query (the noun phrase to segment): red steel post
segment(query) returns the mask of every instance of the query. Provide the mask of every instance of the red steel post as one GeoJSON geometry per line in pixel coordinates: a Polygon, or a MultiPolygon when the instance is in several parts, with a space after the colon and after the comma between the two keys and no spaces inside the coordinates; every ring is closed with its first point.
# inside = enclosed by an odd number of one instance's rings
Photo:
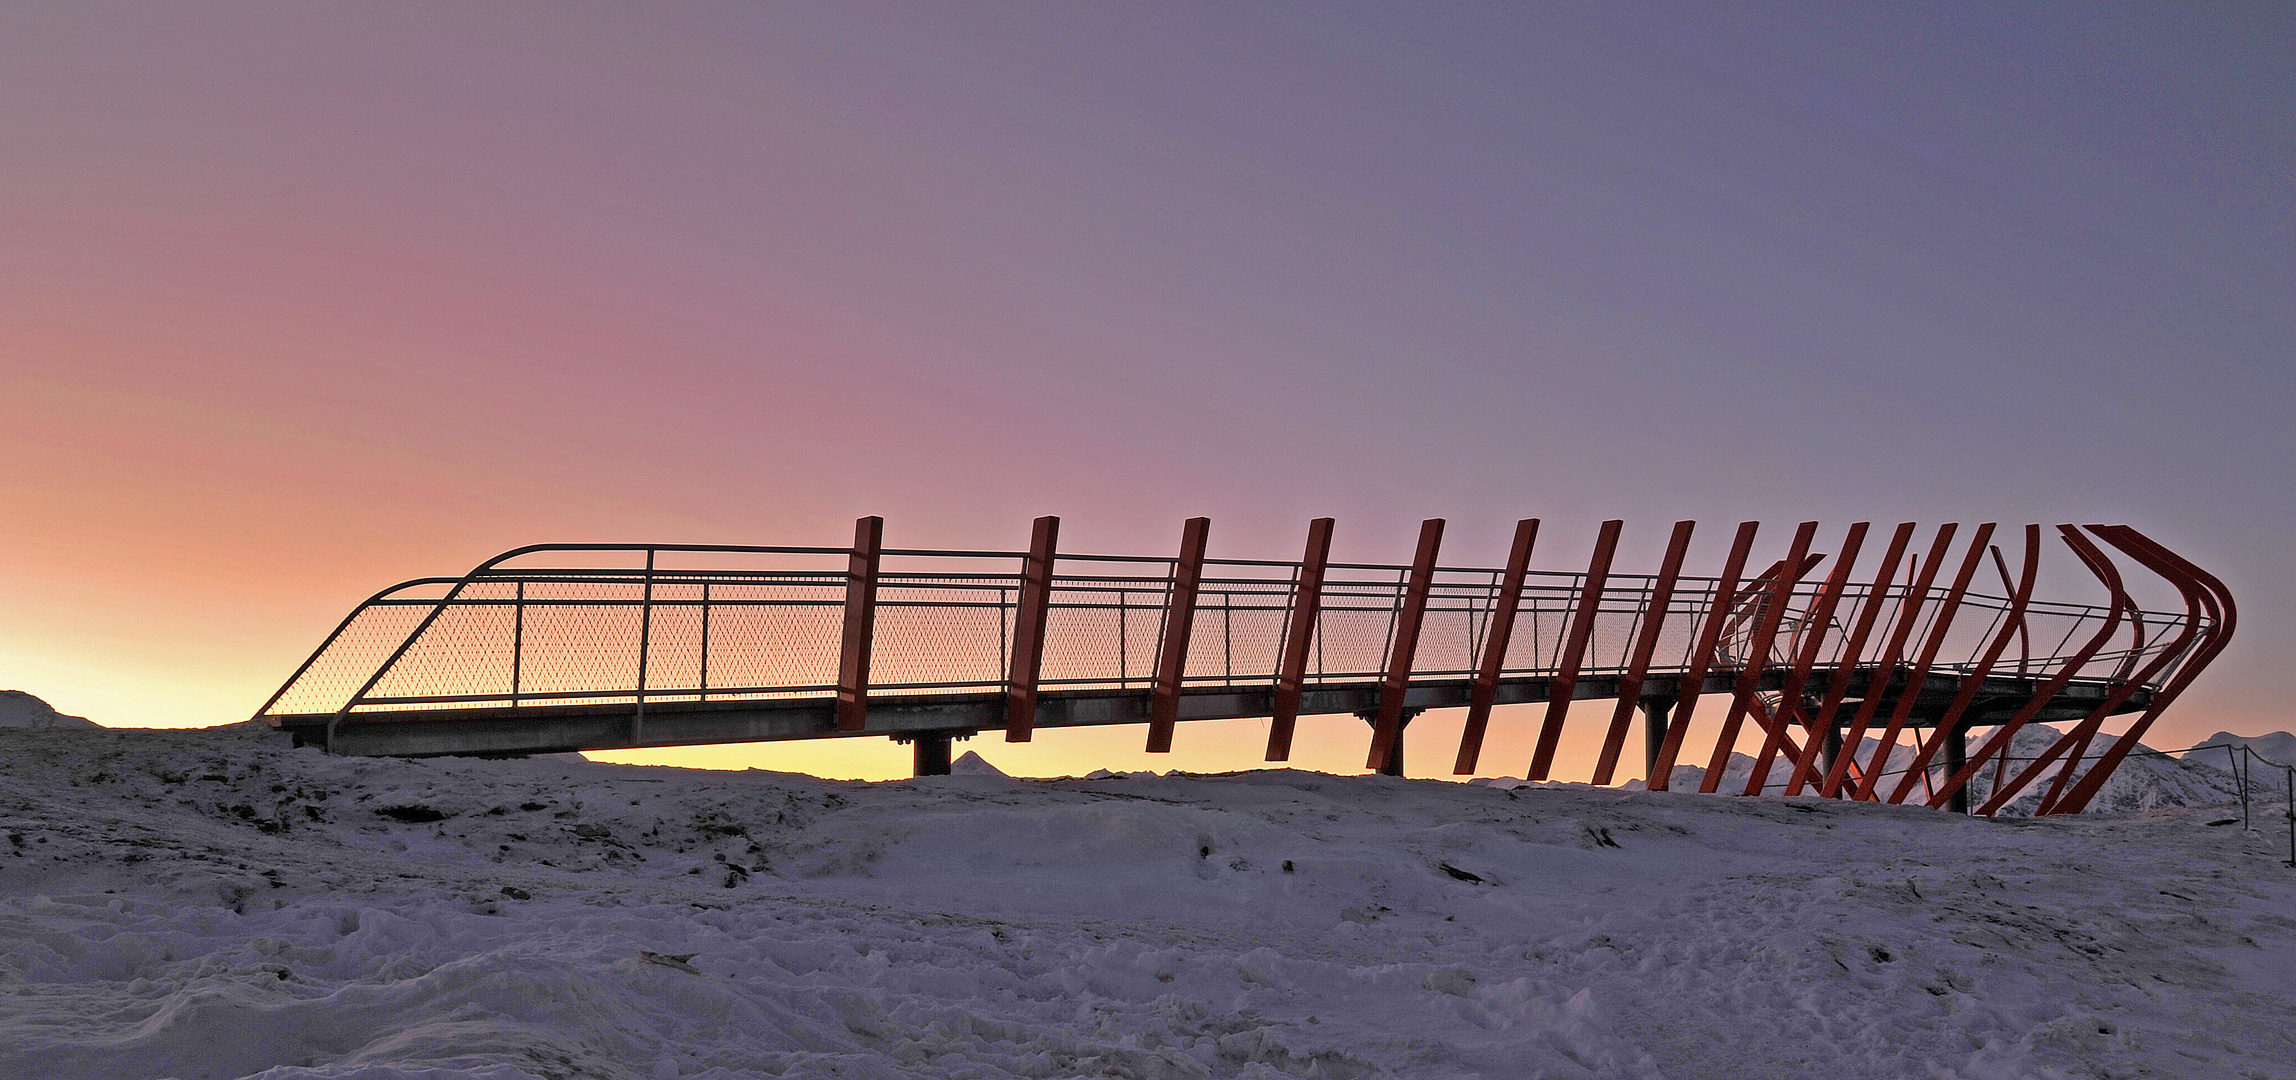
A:
{"type": "MultiPolygon", "coordinates": [[[[2199,630],[2189,614],[2195,611],[2192,593],[2184,593],[2189,608],[2185,627],[2168,647],[2160,650],[2139,670],[2131,670],[2126,663],[2113,677],[2108,695],[2080,721],[2064,733],[2013,779],[1994,793],[1977,813],[1990,817],[2011,799],[2011,793],[2022,791],[2045,773],[2052,764],[2070,751],[2071,756],[2036,807],[2036,814],[2045,812],[2063,792],[2095,732],[2111,714],[2182,654],[2199,630]]],[[[2089,548],[2109,576],[2109,582],[2119,609],[2127,612],[2133,621],[2139,621],[2140,611],[2129,596],[2111,560],[2091,544],[2089,548]]],[[[2132,659],[2142,659],[2142,652],[2132,652],[2132,659]]],[[[2141,638],[2135,648],[2142,650],[2141,638]]]]}
{"type": "MultiPolygon", "coordinates": [[[[1837,797],[1857,758],[1857,750],[1889,686],[1907,642],[1921,618],[1931,586],[1958,527],[1956,523],[1942,523],[1926,556],[1918,556],[1905,591],[1900,597],[1891,633],[1869,679],[1864,695],[1843,740],[1844,749],[1831,766],[1819,793],[1826,798],[1837,797]]],[[[1865,769],[1859,769],[1859,782],[1863,784],[1865,769]]],[[[1887,747],[1877,749],[1877,753],[1887,755],[1887,747]]]]}
{"type": "MultiPolygon", "coordinates": [[[[1824,740],[1812,717],[1805,711],[1803,692],[1841,600],[1870,522],[1855,522],[1847,530],[1837,561],[1812,609],[1807,613],[1806,628],[1796,643],[1796,660],[1781,691],[1777,718],[1751,773],[1745,795],[1760,795],[1765,787],[1773,759],[1787,741],[1787,718],[1800,718],[1811,744],[1822,745],[1824,740]]],[[[1801,760],[1797,753],[1790,760],[1801,760]]]]}
{"type": "Polygon", "coordinates": [[[1668,790],[1672,768],[1676,761],[1725,624],[1729,621],[1740,578],[1760,523],[1748,520],[1739,526],[1703,620],[1686,669],[1677,685],[1678,702],[1646,784],[1648,790],[1668,790]]]}
{"type": "Polygon", "coordinates": [[[1531,764],[1525,775],[1530,781],[1547,779],[1574,692],[1584,655],[1591,639],[1623,522],[1615,518],[1602,523],[1557,668],[1549,684],[1549,700],[1531,764]]]}
{"type": "Polygon", "coordinates": [[[1675,524],[1657,576],[1654,581],[1628,668],[1619,681],[1619,695],[1592,780],[1597,787],[1610,784],[1668,612],[1695,525],[1695,521],[1683,520],[1675,524]]]}
{"type": "MultiPolygon", "coordinates": [[[[1877,799],[1877,788],[1891,751],[1909,719],[1968,587],[1983,560],[1985,548],[1995,527],[1995,523],[1984,523],[1977,528],[1962,565],[1931,621],[1931,632],[1899,695],[1899,699],[1853,798],[1868,801],[1877,799]]],[[[1933,733],[1932,747],[1945,741],[1933,733]]]]}
{"type": "Polygon", "coordinates": [[[872,516],[857,519],[854,545],[849,563],[838,689],[837,728],[844,731],[863,731],[866,727],[871,656],[878,573],[882,550],[882,517],[872,516]]]}
{"type": "MultiPolygon", "coordinates": [[[[2008,721],[1996,728],[1963,768],[1942,785],[1932,805],[1943,805],[1936,798],[1949,797],[1967,783],[1988,758],[1998,754],[2000,762],[2006,766],[2016,733],[2046,706],[2104,646],[2120,625],[2126,599],[2117,567],[2084,536],[2070,524],[2057,526],[2062,537],[2086,567],[2108,590],[2108,615],[2098,631],[2047,680],[2008,721]]],[[[2002,770],[1997,767],[1994,791],[1977,813],[1985,816],[2010,799],[2010,793],[2023,787],[2023,778],[2014,785],[2007,784],[2002,770]]]]}
{"type": "Polygon", "coordinates": [[[1006,737],[1008,742],[1026,742],[1031,740],[1056,555],[1059,518],[1046,515],[1035,520],[1030,548],[1024,564],[1016,608],[1007,697],[1006,737]]]}
{"type": "Polygon", "coordinates": [[[1309,657],[1317,627],[1321,596],[1335,523],[1333,518],[1312,519],[1291,607],[1282,658],[1273,695],[1269,740],[1265,761],[1288,761],[1309,657]]]}
{"type": "Polygon", "coordinates": [[[1820,709],[1809,725],[1812,735],[1811,741],[1796,758],[1796,766],[1786,789],[1787,796],[1798,796],[1814,779],[1817,759],[1825,744],[1825,735],[1830,732],[1871,631],[1883,607],[1887,592],[1915,529],[1915,523],[1903,522],[1895,529],[1881,565],[1866,593],[1850,635],[1838,660],[1820,709]]]}
{"type": "Polygon", "coordinates": [[[1404,703],[1415,655],[1417,643],[1429,596],[1444,525],[1444,518],[1424,520],[1402,608],[1398,615],[1386,676],[1378,699],[1378,711],[1366,768],[1382,772],[1388,765],[1389,756],[1400,744],[1404,703]]]}
{"type": "Polygon", "coordinates": [[[1519,520],[1490,618],[1476,679],[1471,689],[1469,707],[1454,770],[1455,774],[1470,774],[1475,770],[1510,643],[1529,562],[1540,524],[1537,518],[1519,520]]]}
{"type": "MultiPolygon", "coordinates": [[[[1738,672],[1732,706],[1726,716],[1699,790],[1704,794],[1716,791],[1750,704],[1757,694],[1775,632],[1781,622],[1794,587],[1807,567],[1805,559],[1819,523],[1813,521],[1800,522],[1786,558],[1781,562],[1769,584],[1768,595],[1758,613],[1743,665],[1738,672]]],[[[1783,727],[1783,708],[1768,726],[1783,727]]]]}
{"type": "MultiPolygon", "coordinates": [[[[1928,784],[1927,769],[1940,748],[1949,745],[1961,717],[1972,703],[2021,624],[2037,578],[2041,542],[2039,524],[2028,524],[2025,531],[2025,552],[2021,574],[1994,636],[1978,659],[1974,668],[1963,676],[1954,698],[1935,723],[1936,734],[1926,748],[1920,749],[1887,801],[1892,804],[1902,803],[1911,793],[1916,783],[1928,784]]],[[[1995,559],[1999,558],[1999,547],[1993,545],[1987,549],[1995,559]]],[[[1933,801],[1937,792],[1943,786],[1929,788],[1933,801]]]]}
{"type": "Polygon", "coordinates": [[[2237,624],[2237,611],[2228,589],[2215,577],[2127,525],[2091,526],[2091,531],[2178,584],[2192,583],[2210,622],[2206,636],[2179,665],[2173,677],[2154,696],[2146,710],[2067,794],[2047,812],[2059,814],[2080,814],[2117,767],[2138,744],[2146,730],[2228,644],[2237,624]]]}
{"type": "Polygon", "coordinates": [[[1165,619],[1156,682],[1153,690],[1146,753],[1169,753],[1174,732],[1208,538],[1209,518],[1197,517],[1186,520],[1165,619]]]}

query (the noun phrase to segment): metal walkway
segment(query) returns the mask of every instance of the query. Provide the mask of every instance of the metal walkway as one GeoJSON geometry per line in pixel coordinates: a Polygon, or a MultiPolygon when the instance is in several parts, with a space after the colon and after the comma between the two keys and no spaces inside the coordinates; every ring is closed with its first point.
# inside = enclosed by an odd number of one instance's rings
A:
{"type": "Polygon", "coordinates": [[[1742,733],[1763,743],[1747,794],[1761,793],[1777,769],[1791,792],[1960,807],[1967,782],[1992,761],[1990,812],[2027,786],[2048,783],[2042,812],[2079,812],[2157,716],[2230,639],[2233,601],[2219,581],[2127,526],[2057,527],[2061,539],[2106,592],[2104,605],[2035,600],[2043,531],[2027,525],[2017,574],[1982,524],[1957,545],[1958,526],[1941,525],[1921,552],[1911,522],[1870,546],[1867,523],[1852,524],[1830,557],[1813,551],[1817,523],[1801,523],[1780,558],[1754,573],[1755,522],[1738,526],[1718,576],[1684,575],[1694,523],[1676,523],[1656,574],[1613,572],[1621,522],[1605,522],[1583,571],[1530,570],[1539,522],[1519,522],[1506,567],[1448,567],[1437,562],[1444,522],[1426,521],[1410,565],[1331,563],[1332,519],[1314,521],[1300,562],[1208,559],[1208,520],[1190,519],[1174,557],[1074,555],[1057,551],[1058,519],[1039,518],[1027,552],[883,549],[881,518],[863,518],[851,548],[575,544],[528,546],[488,560],[460,578],[423,578],[386,588],[351,612],[257,715],[333,752],[383,755],[512,754],[852,736],[888,736],[915,744],[919,774],[946,771],[951,739],[1001,727],[1009,741],[1027,741],[1035,729],[1145,723],[1149,751],[1169,751],[1179,721],[1271,717],[1267,761],[1286,761],[1298,715],[1352,713],[1372,722],[1367,767],[1400,773],[1405,724],[1429,707],[1469,710],[1454,770],[1475,772],[1493,705],[1544,703],[1530,779],[1545,779],[1574,701],[1611,700],[1595,784],[1612,783],[1637,706],[1644,712],[1644,772],[1663,790],[1700,702],[1721,720],[1701,789],[1713,792],[1742,733]],[[2072,721],[2054,749],[2010,780],[2001,759],[2018,727],[2037,721],[2072,721]],[[2107,547],[2176,587],[2184,612],[2140,611],[2107,547]],[[2101,757],[2086,754],[2109,715],[2142,713],[2101,757]],[[1887,754],[1910,734],[1919,752],[1913,768],[1884,776],[1887,754]],[[1881,743],[1868,762],[1839,751],[1870,735],[1881,743]],[[2002,593],[1972,587],[1990,569],[2002,593]],[[1968,754],[1971,729],[1991,729],[1968,754]]]}

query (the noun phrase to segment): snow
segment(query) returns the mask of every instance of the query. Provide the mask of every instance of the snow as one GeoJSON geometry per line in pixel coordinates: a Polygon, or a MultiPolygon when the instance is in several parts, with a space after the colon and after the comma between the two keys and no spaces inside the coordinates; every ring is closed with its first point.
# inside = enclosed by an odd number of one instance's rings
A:
{"type": "Polygon", "coordinates": [[[98,728],[97,724],[82,717],[60,714],[46,702],[30,693],[18,690],[0,691],[0,728],[28,728],[39,729],[62,728],[98,728]]]}
{"type": "Polygon", "coordinates": [[[2277,832],[2245,833],[2209,808],[1987,821],[1905,807],[1535,785],[1475,785],[1282,771],[1039,780],[978,773],[879,784],[577,762],[335,759],[243,725],[206,731],[0,730],[0,1077],[402,1080],[719,1077],[2296,1077],[2296,871],[2280,865],[2277,832]]]}

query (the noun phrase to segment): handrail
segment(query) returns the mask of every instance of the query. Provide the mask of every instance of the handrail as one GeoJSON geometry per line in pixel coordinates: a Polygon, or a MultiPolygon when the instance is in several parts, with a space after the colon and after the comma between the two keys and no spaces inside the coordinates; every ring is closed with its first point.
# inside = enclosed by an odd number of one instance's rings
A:
{"type": "MultiPolygon", "coordinates": [[[[1786,736],[1787,724],[1807,727],[1818,711],[1752,695],[1750,678],[1845,687],[1865,673],[1865,717],[1878,696],[1896,697],[1891,729],[1938,678],[1969,696],[1974,678],[2002,686],[2101,686],[2121,701],[2183,687],[2221,644],[2230,627],[2230,599],[2218,586],[2185,613],[2138,610],[2123,594],[2094,605],[2031,596],[2030,581],[1999,597],[1970,587],[1979,552],[1990,551],[1979,532],[1969,560],[1949,588],[1933,556],[1912,581],[1811,576],[1773,570],[1732,584],[1724,576],[1523,568],[1502,656],[1484,658],[1504,569],[1328,561],[1310,619],[1301,686],[1358,685],[1384,679],[1392,698],[1399,688],[1480,677],[1510,682],[1631,675],[1645,697],[1695,675],[1723,679],[1761,727],[1757,734],[1800,759],[1803,736],[1786,736]],[[1899,640],[1918,635],[1921,656],[1854,656],[1844,628],[1886,611],[1899,640]],[[1397,666],[1406,590],[1417,588],[1416,655],[1397,666]],[[2013,634],[2022,642],[2015,676],[1991,671],[2013,634]],[[2136,628],[2117,648],[2101,648],[2115,623],[2136,628]],[[1713,638],[1708,660],[1697,657],[1700,636],[1713,638]]],[[[641,737],[644,711],[664,700],[833,694],[851,548],[782,545],[544,543],[509,549],[456,577],[411,578],[369,596],[340,621],[255,714],[276,723],[325,716],[330,739],[341,724],[375,713],[404,714],[426,705],[513,710],[560,700],[624,701],[633,708],[631,740],[641,737]],[[569,566],[590,553],[628,566],[569,566]]],[[[1005,686],[1026,552],[884,547],[871,598],[875,658],[867,693],[969,692],[1005,686]]],[[[1046,581],[1043,686],[1113,691],[1156,683],[1140,662],[1156,656],[1177,606],[1171,603],[1175,557],[1062,553],[1046,581]]],[[[1204,558],[1186,612],[1195,630],[1165,685],[1275,686],[1292,612],[1301,605],[1299,561],[1204,558]]],[[[2090,528],[2146,565],[2190,566],[2116,525],[2090,528]]],[[[1880,777],[1859,775],[1857,789],[1866,798],[1880,777]]],[[[1812,551],[1799,574],[1832,557],[1812,551]]]]}

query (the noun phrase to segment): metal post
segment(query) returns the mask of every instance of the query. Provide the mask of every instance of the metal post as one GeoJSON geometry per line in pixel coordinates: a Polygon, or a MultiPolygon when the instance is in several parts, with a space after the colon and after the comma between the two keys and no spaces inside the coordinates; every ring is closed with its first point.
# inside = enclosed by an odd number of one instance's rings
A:
{"type": "MultiPolygon", "coordinates": [[[[1786,741],[1788,720],[1798,714],[1811,743],[1817,741],[1817,723],[1803,693],[1839,604],[1849,585],[1849,577],[1871,523],[1854,522],[1848,529],[1834,566],[1813,606],[1808,611],[1797,650],[1790,638],[1788,648],[1795,652],[1794,664],[1781,690],[1777,714],[1747,783],[1745,795],[1760,795],[1765,790],[1773,759],[1786,741]]],[[[1797,763],[1809,755],[1802,753],[1788,756],[1788,762],[1797,763]]],[[[1798,769],[1789,765],[1788,788],[1792,787],[1792,774],[1798,769]]],[[[1787,598],[1791,600],[1791,586],[1787,589],[1787,598]]]]}
{"type": "Polygon", "coordinates": [[[647,554],[641,605],[641,634],[638,651],[638,668],[636,686],[636,700],[630,732],[630,742],[633,747],[643,742],[649,656],[651,611],[653,592],[653,578],[656,562],[656,552],[649,547],[647,554]]]}
{"type": "Polygon", "coordinates": [[[1559,658],[1557,672],[1549,681],[1549,699],[1532,759],[1526,771],[1526,780],[1546,780],[1574,692],[1579,670],[1593,631],[1623,522],[1613,518],[1601,524],[1595,546],[1566,635],[1563,657],[1559,658]]]}
{"type": "MultiPolygon", "coordinates": [[[[2246,778],[2242,772],[2241,755],[2230,743],[2226,747],[2234,778],[2239,787],[2239,791],[2243,813],[2242,815],[2244,832],[2251,830],[2250,807],[2246,778]]],[[[2238,750],[2245,752],[2246,748],[2243,744],[2238,750]]]]}
{"type": "Polygon", "coordinates": [[[1619,694],[1611,724],[1599,755],[1592,781],[1597,786],[1609,786],[1625,738],[1632,713],[1638,702],[1670,606],[1695,523],[1685,519],[1676,523],[1651,592],[1645,599],[1644,612],[1627,670],[1618,683],[1619,694]]]}
{"type": "Polygon", "coordinates": [[[1208,540],[1209,518],[1197,517],[1185,521],[1180,552],[1174,567],[1173,585],[1166,613],[1156,681],[1152,694],[1146,753],[1169,753],[1177,718],[1197,598],[1208,540]]]}
{"type": "Polygon", "coordinates": [[[1379,717],[1376,721],[1366,767],[1387,772],[1391,755],[1399,763],[1405,697],[1413,666],[1418,640],[1427,605],[1445,520],[1437,518],[1424,520],[1402,605],[1394,620],[1387,671],[1378,698],[1379,717]]]}
{"type": "Polygon", "coordinates": [[[913,757],[913,775],[918,777],[950,775],[953,735],[944,731],[924,731],[916,734],[912,739],[913,757]]]}
{"type": "Polygon", "coordinates": [[[699,649],[699,699],[706,702],[708,698],[711,615],[711,584],[705,580],[701,588],[700,644],[699,649]]]}
{"type": "Polygon", "coordinates": [[[1512,629],[1517,616],[1529,560],[1533,552],[1540,521],[1535,518],[1519,520],[1507,564],[1501,575],[1484,637],[1478,673],[1470,693],[1470,700],[1454,771],[1457,775],[1474,773],[1511,641],[1512,629]]]}
{"type": "MultiPolygon", "coordinates": [[[[1386,759],[1376,767],[1376,774],[1397,777],[1404,777],[1404,732],[1410,722],[1424,710],[1414,708],[1408,708],[1401,711],[1400,717],[1395,727],[1395,738],[1386,759]]],[[[1377,726],[1379,715],[1377,710],[1355,713],[1358,718],[1377,726]]]]}
{"type": "Polygon", "coordinates": [[[513,669],[511,675],[511,707],[519,707],[522,684],[522,655],[525,582],[521,579],[515,586],[513,651],[513,669]]]}
{"type": "Polygon", "coordinates": [[[836,728],[843,731],[865,731],[877,585],[882,549],[882,516],[859,517],[848,568],[837,698],[836,728]]]}
{"type": "MultiPolygon", "coordinates": [[[[1946,769],[1948,776],[1958,776],[1967,765],[1966,728],[1958,722],[1952,722],[1943,734],[1945,743],[1946,769]]],[[[1964,786],[1954,790],[1950,795],[1949,808],[1952,813],[1966,815],[1969,811],[1968,789],[1964,786]]],[[[1916,768],[1925,773],[1924,762],[1916,760],[1916,768]]]]}
{"type": "Polygon", "coordinates": [[[1006,736],[1008,742],[1027,742],[1032,735],[1038,685],[1052,582],[1059,518],[1045,515],[1034,522],[1030,551],[1025,560],[1014,623],[1007,695],[1006,736]]]}
{"type": "MultiPolygon", "coordinates": [[[[1708,794],[1716,792],[1745,717],[1758,703],[1759,681],[1767,665],[1773,639],[1798,581],[1813,564],[1805,559],[1819,523],[1813,521],[1801,522],[1790,544],[1788,556],[1775,567],[1767,582],[1767,595],[1762,597],[1754,615],[1754,628],[1736,681],[1732,705],[1725,717],[1707,769],[1701,781],[1700,792],[1708,794]]],[[[1773,722],[1781,733],[1785,723],[1783,706],[1773,722]]],[[[1766,584],[1758,578],[1756,590],[1766,584]]]]}
{"type": "Polygon", "coordinates": [[[2287,863],[2290,867],[2296,867],[2296,767],[2284,767],[2287,781],[2287,793],[2288,801],[2285,808],[2289,829],[2289,845],[2290,857],[2287,863]]]}
{"type": "Polygon", "coordinates": [[[1317,671],[1321,672],[1320,602],[1335,520],[1329,517],[1312,519],[1295,588],[1284,641],[1284,650],[1274,689],[1269,737],[1265,761],[1287,761],[1307,670],[1308,653],[1312,643],[1317,649],[1317,671]]]}
{"type": "Polygon", "coordinates": [[[1668,726],[1669,716],[1675,704],[1675,698],[1656,698],[1641,701],[1645,740],[1645,782],[1648,789],[1664,743],[1668,726]]]}
{"type": "Polygon", "coordinates": [[[1658,790],[1665,790],[1695,709],[1738,587],[1738,581],[1758,530],[1758,522],[1748,521],[1740,524],[1704,616],[1688,667],[1677,681],[1677,703],[1668,724],[1666,740],[1646,782],[1658,790]]]}

